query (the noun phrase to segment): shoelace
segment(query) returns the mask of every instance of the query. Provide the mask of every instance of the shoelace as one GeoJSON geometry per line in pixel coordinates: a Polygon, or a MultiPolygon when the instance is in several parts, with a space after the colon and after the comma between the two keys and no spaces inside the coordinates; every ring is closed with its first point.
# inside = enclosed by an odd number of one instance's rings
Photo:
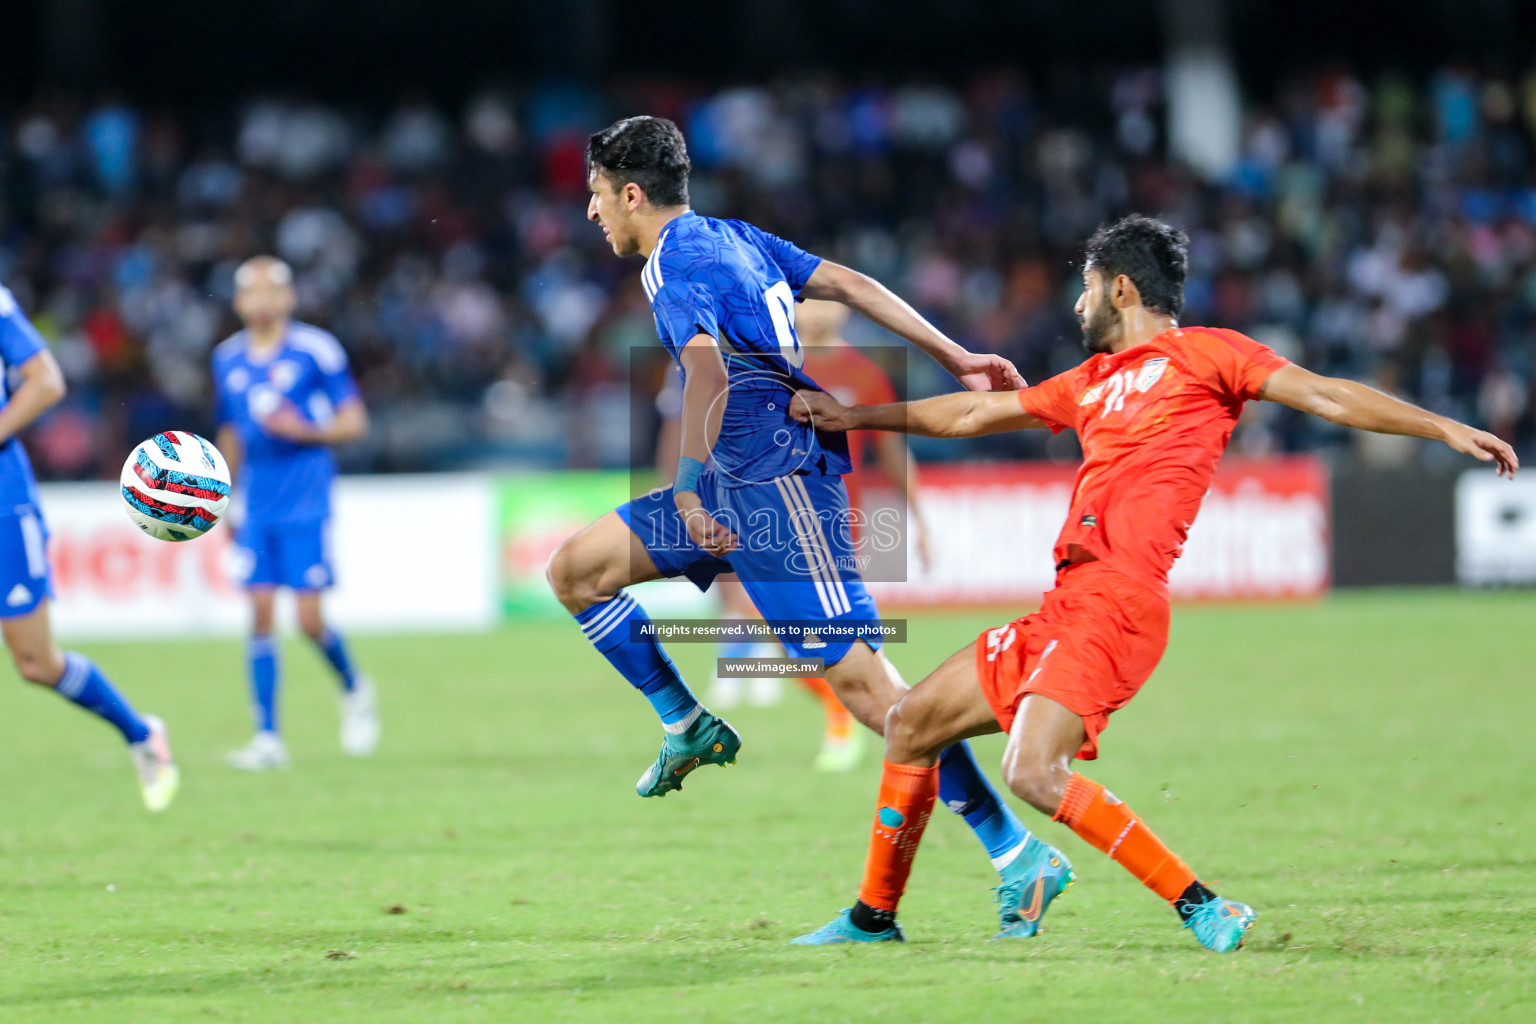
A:
{"type": "Polygon", "coordinates": [[[1222,901],[1218,899],[1209,901],[1199,906],[1184,923],[1184,927],[1190,929],[1203,944],[1218,937],[1221,931],[1221,926],[1224,921],[1240,922],[1242,915],[1224,917],[1218,914],[1222,901]]]}

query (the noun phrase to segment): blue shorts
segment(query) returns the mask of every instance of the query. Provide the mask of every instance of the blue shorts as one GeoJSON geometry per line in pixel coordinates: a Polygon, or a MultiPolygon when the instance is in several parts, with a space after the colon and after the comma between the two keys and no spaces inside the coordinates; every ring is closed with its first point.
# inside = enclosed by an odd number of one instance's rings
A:
{"type": "Polygon", "coordinates": [[[51,575],[46,552],[47,530],[40,512],[29,504],[0,513],[0,618],[14,618],[31,613],[46,599],[52,596],[51,575]]]}
{"type": "Polygon", "coordinates": [[[703,591],[719,573],[736,572],[754,604],[770,624],[785,623],[778,635],[791,657],[822,658],[827,665],[837,664],[860,639],[874,649],[881,647],[878,609],[862,583],[849,529],[848,498],[840,477],[794,474],[744,486],[718,487],[714,471],[703,473],[697,490],[706,511],[736,534],[740,545],[725,560],[709,554],[694,544],[674,503],[672,488],[659,489],[619,507],[617,512],[645,546],[648,554],[663,576],[685,576],[703,591]],[[831,636],[817,635],[813,623],[846,623],[831,636]]]}
{"type": "Polygon", "coordinates": [[[334,582],[329,540],[329,520],[271,524],[242,523],[236,537],[236,578],[247,587],[285,586],[296,590],[314,591],[330,587],[334,582]]]}

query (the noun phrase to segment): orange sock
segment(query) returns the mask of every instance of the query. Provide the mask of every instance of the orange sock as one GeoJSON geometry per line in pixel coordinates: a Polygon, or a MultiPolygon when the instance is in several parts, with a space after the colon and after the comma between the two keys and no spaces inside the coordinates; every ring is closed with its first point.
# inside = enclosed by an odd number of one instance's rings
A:
{"type": "Polygon", "coordinates": [[[852,725],[852,719],[850,714],[837,698],[830,685],[824,678],[802,678],[800,681],[802,686],[821,700],[824,708],[826,737],[831,740],[846,741],[850,736],[852,725]]]}
{"type": "Polygon", "coordinates": [[[1119,863],[1166,901],[1173,904],[1198,877],[1183,861],[1163,844],[1148,827],[1135,816],[1129,807],[1102,786],[1079,774],[1073,773],[1053,820],[1066,823],[1075,833],[1119,863]]]}
{"type": "Polygon", "coordinates": [[[926,768],[895,764],[885,761],[879,796],[859,899],[872,908],[895,911],[906,886],[917,847],[930,816],[938,791],[938,765],[926,768]]]}

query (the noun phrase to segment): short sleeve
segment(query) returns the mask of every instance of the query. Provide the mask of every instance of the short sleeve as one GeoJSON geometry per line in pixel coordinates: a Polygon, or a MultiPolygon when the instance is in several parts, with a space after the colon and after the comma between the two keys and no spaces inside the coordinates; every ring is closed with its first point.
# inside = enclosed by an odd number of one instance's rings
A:
{"type": "Polygon", "coordinates": [[[1075,368],[1036,385],[1017,392],[1018,401],[1025,412],[1047,423],[1055,434],[1067,429],[1075,429],[1079,405],[1077,381],[1079,369],[1075,368]]]}
{"type": "Polygon", "coordinates": [[[0,285],[0,355],[8,366],[19,366],[47,347],[46,343],[21,310],[9,290],[0,285]]]}
{"type": "Polygon", "coordinates": [[[350,372],[349,363],[344,351],[338,346],[340,357],[320,367],[321,375],[320,388],[329,400],[333,408],[339,409],[343,404],[359,395],[359,390],[350,372]]]}
{"type": "Polygon", "coordinates": [[[1185,331],[1184,353],[1192,371],[1208,386],[1218,393],[1240,401],[1256,400],[1265,382],[1274,371],[1288,365],[1290,361],[1279,355],[1270,348],[1236,331],[1225,329],[1200,329],[1185,331]]]}
{"type": "Polygon", "coordinates": [[[709,291],[701,285],[685,282],[668,282],[657,290],[651,303],[659,337],[675,358],[679,358],[681,349],[695,336],[701,333],[709,335],[719,340],[720,334],[714,303],[709,291]]]}
{"type": "Polygon", "coordinates": [[[778,267],[797,298],[820,263],[822,259],[775,235],[753,228],[763,249],[778,267]]]}

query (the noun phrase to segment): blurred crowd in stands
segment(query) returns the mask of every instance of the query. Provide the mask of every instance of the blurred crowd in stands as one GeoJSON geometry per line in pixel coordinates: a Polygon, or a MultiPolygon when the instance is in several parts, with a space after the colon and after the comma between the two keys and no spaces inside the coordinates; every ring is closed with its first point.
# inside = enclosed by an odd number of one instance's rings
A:
{"type": "MultiPolygon", "coordinates": [[[[1242,158],[1224,180],[1202,181],[1167,156],[1160,76],[1155,69],[980,74],[968,82],[857,83],[817,76],[703,92],[673,81],[631,82],[603,91],[568,85],[480,93],[458,111],[410,98],[382,117],[285,97],[260,98],[213,119],[135,107],[117,98],[50,95],[0,113],[0,274],[57,352],[72,388],[67,401],[28,437],[43,477],[114,476],[122,453],[145,434],[168,427],[212,430],[207,364],[211,346],[237,326],[228,310],[233,266],[254,253],[272,250],[295,266],[301,318],[336,331],[350,354],[376,429],[344,459],[355,470],[625,465],[632,403],[647,407],[664,372],[635,262],[615,259],[585,215],[585,136],[620,115],[661,113],[682,123],[694,157],[693,206],[702,213],[745,218],[886,281],[969,348],[1006,353],[1034,381],[1082,359],[1074,317],[1082,240],[1101,222],[1132,209],[1167,216],[1192,235],[1187,322],[1239,328],[1318,371],[1356,376],[1512,438],[1529,454],[1536,443],[1536,74],[1491,76],[1449,65],[1426,79],[1362,79],[1339,67],[1300,74],[1245,111],[1242,158]]],[[[1261,406],[1247,416],[1236,443],[1243,453],[1318,450],[1391,463],[1432,456],[1416,442],[1352,440],[1325,424],[1261,406]]],[[[925,457],[1073,456],[1073,440],[999,437],[923,449],[925,457]]],[[[941,373],[914,355],[906,380],[917,395],[948,387],[941,373]]],[[[856,324],[855,342],[890,342],[856,324]]]]}

